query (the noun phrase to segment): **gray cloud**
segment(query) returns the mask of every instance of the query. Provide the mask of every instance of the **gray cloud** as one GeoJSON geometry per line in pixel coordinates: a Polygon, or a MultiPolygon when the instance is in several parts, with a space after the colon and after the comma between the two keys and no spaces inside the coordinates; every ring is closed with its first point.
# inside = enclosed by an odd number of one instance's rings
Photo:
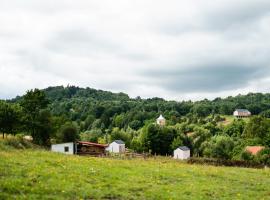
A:
{"type": "Polygon", "coordinates": [[[52,85],[63,85],[72,84],[109,90],[126,92],[132,96],[138,96],[147,97],[158,96],[169,99],[194,99],[209,98],[258,91],[265,92],[269,91],[270,75],[269,55],[270,49],[270,12],[270,3],[266,0],[242,0],[238,1],[228,0],[207,1],[199,2],[195,0],[187,1],[170,0],[170,2],[162,0],[136,1],[118,0],[120,1],[100,0],[87,1],[79,0],[75,2],[63,0],[53,1],[42,1],[30,0],[26,2],[15,0],[11,2],[7,0],[0,0],[0,98],[10,98],[23,93],[29,88],[38,87],[42,88],[52,85]]]}

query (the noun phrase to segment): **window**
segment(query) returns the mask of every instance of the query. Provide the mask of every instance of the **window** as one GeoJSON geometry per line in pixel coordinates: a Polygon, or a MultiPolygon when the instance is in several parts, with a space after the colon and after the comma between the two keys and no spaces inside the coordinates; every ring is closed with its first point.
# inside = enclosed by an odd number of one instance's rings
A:
{"type": "Polygon", "coordinates": [[[64,147],[64,152],[69,152],[69,147],[67,146],[64,147]]]}

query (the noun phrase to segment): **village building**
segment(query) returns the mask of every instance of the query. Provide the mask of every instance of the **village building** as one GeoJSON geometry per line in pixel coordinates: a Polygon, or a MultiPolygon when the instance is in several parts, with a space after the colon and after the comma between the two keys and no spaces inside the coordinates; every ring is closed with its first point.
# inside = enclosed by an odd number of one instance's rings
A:
{"type": "Polygon", "coordinates": [[[253,155],[256,155],[266,147],[262,146],[247,146],[245,150],[253,155]]]}
{"type": "Polygon", "coordinates": [[[109,145],[106,149],[108,151],[112,153],[124,153],[125,151],[125,143],[121,140],[116,140],[111,143],[109,145]]]}
{"type": "Polygon", "coordinates": [[[233,114],[236,118],[243,118],[250,117],[251,116],[251,112],[246,109],[236,109],[233,114]]]}
{"type": "Polygon", "coordinates": [[[55,152],[63,153],[68,154],[89,155],[94,156],[101,156],[105,155],[105,150],[108,145],[100,144],[89,142],[77,141],[79,142],[72,142],[68,143],[56,144],[51,145],[51,150],[55,152]]]}
{"type": "Polygon", "coordinates": [[[53,144],[51,146],[51,151],[56,152],[67,154],[76,154],[76,150],[75,143],[71,142],[69,143],[53,144]]]}
{"type": "Polygon", "coordinates": [[[159,119],[158,117],[156,121],[157,125],[164,126],[166,125],[166,119],[161,115],[160,114],[159,119]]]}
{"type": "Polygon", "coordinates": [[[184,146],[182,146],[178,147],[178,148],[174,150],[174,159],[178,159],[182,160],[190,158],[190,149],[188,147],[184,146]]]}

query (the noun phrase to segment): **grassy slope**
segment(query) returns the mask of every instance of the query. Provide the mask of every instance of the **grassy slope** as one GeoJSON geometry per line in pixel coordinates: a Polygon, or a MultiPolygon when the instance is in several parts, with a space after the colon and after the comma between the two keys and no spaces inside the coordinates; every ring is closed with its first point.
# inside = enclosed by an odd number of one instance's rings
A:
{"type": "Polygon", "coordinates": [[[21,199],[270,199],[270,169],[258,169],[233,168],[191,165],[168,159],[130,160],[116,160],[104,158],[94,158],[62,155],[54,153],[38,150],[16,150],[0,151],[0,199],[14,199],[14,197],[21,199]]]}

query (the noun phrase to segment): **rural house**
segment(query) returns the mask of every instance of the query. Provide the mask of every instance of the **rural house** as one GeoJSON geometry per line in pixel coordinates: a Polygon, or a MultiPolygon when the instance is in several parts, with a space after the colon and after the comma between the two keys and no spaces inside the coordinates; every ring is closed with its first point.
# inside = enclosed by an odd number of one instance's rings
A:
{"type": "Polygon", "coordinates": [[[246,109],[236,109],[233,114],[236,118],[243,118],[250,117],[251,116],[251,112],[246,109]]]}
{"type": "Polygon", "coordinates": [[[90,142],[77,141],[79,142],[74,142],[58,144],[54,144],[51,146],[51,150],[55,152],[58,152],[68,154],[88,155],[96,156],[100,156],[105,155],[105,150],[108,145],[99,144],[90,142]]]}
{"type": "Polygon", "coordinates": [[[106,149],[108,151],[114,153],[124,153],[125,151],[125,143],[121,140],[116,140],[111,143],[109,145],[106,149]]]}
{"type": "Polygon", "coordinates": [[[165,126],[166,124],[166,120],[161,114],[158,119],[157,117],[156,123],[161,126],[165,126]]]}
{"type": "Polygon", "coordinates": [[[257,154],[266,147],[263,146],[247,146],[245,150],[253,155],[257,155],[257,154]]]}
{"type": "Polygon", "coordinates": [[[51,146],[51,151],[56,152],[68,154],[76,154],[76,147],[75,143],[71,142],[69,143],[53,144],[51,146]]]}
{"type": "Polygon", "coordinates": [[[174,159],[180,159],[182,160],[190,158],[190,149],[188,147],[184,146],[182,146],[178,147],[178,148],[174,150],[174,159]]]}

